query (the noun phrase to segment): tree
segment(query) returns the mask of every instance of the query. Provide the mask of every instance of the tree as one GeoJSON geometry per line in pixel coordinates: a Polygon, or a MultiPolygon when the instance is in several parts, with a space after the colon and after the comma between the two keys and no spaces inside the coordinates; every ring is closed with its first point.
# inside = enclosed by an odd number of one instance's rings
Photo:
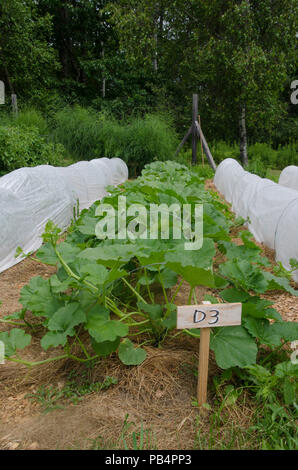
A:
{"type": "Polygon", "coordinates": [[[204,122],[208,122],[215,138],[218,134],[229,138],[239,125],[240,137],[240,155],[244,165],[248,164],[246,128],[252,132],[256,129],[270,133],[274,124],[286,110],[279,97],[295,59],[295,35],[298,13],[296,0],[211,0],[207,2],[191,0],[187,2],[180,0],[171,1],[165,0],[147,0],[131,1],[121,0],[114,14],[119,33],[121,43],[127,52],[129,59],[145,67],[152,63],[156,45],[153,39],[156,23],[160,23],[158,49],[159,73],[163,75],[167,90],[175,97],[177,106],[194,92],[199,94],[200,110],[204,122]],[[157,11],[161,12],[157,21],[153,12],[157,11]]]}
{"type": "Polygon", "coordinates": [[[42,16],[38,16],[36,10],[35,2],[30,0],[2,0],[0,6],[0,77],[5,83],[7,88],[12,93],[16,93],[25,98],[32,98],[33,94],[40,97],[52,87],[56,72],[59,66],[54,49],[49,43],[48,39],[51,29],[51,18],[49,14],[42,16]]]}

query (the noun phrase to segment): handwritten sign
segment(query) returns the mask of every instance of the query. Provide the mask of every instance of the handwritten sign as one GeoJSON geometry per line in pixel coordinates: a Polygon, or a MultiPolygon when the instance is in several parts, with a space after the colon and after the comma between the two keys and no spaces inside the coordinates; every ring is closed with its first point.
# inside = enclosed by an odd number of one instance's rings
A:
{"type": "Polygon", "coordinates": [[[242,303],[218,304],[212,304],[209,302],[205,302],[200,305],[177,306],[177,329],[189,329],[200,328],[200,341],[199,354],[198,377],[197,394],[199,407],[205,404],[207,400],[208,368],[209,356],[210,332],[212,327],[220,327],[241,325],[242,303]]]}
{"type": "Polygon", "coordinates": [[[204,304],[200,305],[196,305],[178,306],[177,311],[177,329],[208,328],[213,327],[241,325],[241,319],[242,303],[232,303],[230,304],[212,304],[208,305],[204,304]]]}
{"type": "Polygon", "coordinates": [[[5,86],[3,81],[0,81],[0,104],[5,104],[5,86]]]}

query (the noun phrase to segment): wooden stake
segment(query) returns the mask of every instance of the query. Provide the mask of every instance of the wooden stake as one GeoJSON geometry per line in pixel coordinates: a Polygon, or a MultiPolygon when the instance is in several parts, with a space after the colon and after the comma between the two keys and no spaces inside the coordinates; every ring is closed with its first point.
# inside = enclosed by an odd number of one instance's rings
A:
{"type": "MultiPolygon", "coordinates": [[[[202,165],[203,167],[204,165],[204,153],[203,151],[202,138],[200,133],[200,139],[201,149],[202,165]]],[[[198,120],[200,128],[201,128],[201,124],[200,115],[198,116],[198,120]]]]}
{"type": "Polygon", "coordinates": [[[209,358],[210,336],[211,328],[217,327],[234,326],[241,325],[241,321],[242,303],[234,303],[212,304],[208,300],[201,303],[203,304],[178,306],[177,309],[177,329],[184,330],[195,328],[200,328],[199,362],[198,369],[197,399],[202,415],[207,411],[207,407],[203,407],[207,402],[208,368],[209,358]]]}
{"type": "Polygon", "coordinates": [[[198,114],[198,96],[197,94],[193,94],[192,121],[192,165],[198,164],[197,163],[197,141],[198,139],[196,127],[196,121],[198,114]]]}
{"type": "Polygon", "coordinates": [[[200,328],[200,339],[199,356],[198,379],[197,395],[198,399],[198,406],[202,406],[203,404],[207,402],[207,394],[208,372],[209,355],[210,333],[211,328],[200,328]]]}
{"type": "MultiPolygon", "coordinates": [[[[200,339],[199,356],[198,377],[197,394],[198,402],[198,406],[200,407],[207,402],[207,394],[208,376],[209,356],[210,334],[211,328],[200,328],[200,339]]],[[[201,302],[205,305],[211,304],[210,300],[201,302]]]]}

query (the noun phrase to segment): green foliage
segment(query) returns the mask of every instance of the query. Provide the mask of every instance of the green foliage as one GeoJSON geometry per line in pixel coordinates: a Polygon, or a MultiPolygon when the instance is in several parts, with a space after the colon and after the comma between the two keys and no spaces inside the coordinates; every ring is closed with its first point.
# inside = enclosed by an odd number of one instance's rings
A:
{"type": "Polygon", "coordinates": [[[74,158],[78,160],[90,160],[93,158],[99,158],[104,156],[104,149],[102,133],[102,127],[104,120],[104,116],[101,116],[93,111],[92,110],[83,108],[78,105],[72,108],[67,107],[57,112],[54,118],[54,125],[53,138],[55,142],[62,143],[74,158]]]}
{"type": "Polygon", "coordinates": [[[297,429],[296,425],[297,415],[297,406],[296,402],[297,394],[297,386],[298,364],[293,364],[289,360],[267,367],[257,364],[246,367],[240,375],[246,386],[248,386],[255,395],[259,405],[254,414],[254,424],[250,429],[256,433],[262,450],[293,450],[297,448],[297,429]]]}
{"type": "Polygon", "coordinates": [[[25,108],[20,111],[16,117],[14,117],[10,120],[10,124],[13,125],[26,128],[36,128],[42,136],[46,136],[49,132],[48,125],[46,120],[41,113],[41,112],[34,108],[25,108]]]}
{"type": "Polygon", "coordinates": [[[217,163],[219,163],[223,160],[227,158],[239,159],[239,149],[237,144],[236,143],[230,144],[222,140],[217,140],[219,141],[213,141],[211,146],[210,147],[211,152],[216,162],[217,163]]]}
{"type": "Polygon", "coordinates": [[[297,448],[297,406],[296,402],[298,365],[290,362],[285,351],[279,352],[270,364],[266,358],[262,363],[248,366],[242,369],[236,368],[226,370],[218,376],[213,376],[213,384],[215,395],[213,408],[208,420],[211,424],[207,439],[198,430],[196,444],[199,448],[222,449],[232,448],[264,450],[293,450],[297,448]],[[235,411],[238,417],[238,408],[243,405],[251,407],[252,413],[249,418],[250,424],[244,428],[238,423],[230,422],[235,411]],[[225,432],[230,439],[226,440],[225,432]],[[226,429],[225,423],[229,423],[226,429]],[[220,441],[217,435],[221,436],[220,441]]]}
{"type": "Polygon", "coordinates": [[[157,439],[154,433],[151,428],[145,428],[143,423],[143,421],[139,427],[135,422],[128,420],[129,416],[130,415],[126,414],[123,423],[121,431],[118,437],[117,437],[112,441],[107,441],[105,437],[100,435],[96,439],[92,439],[91,450],[109,450],[113,449],[138,450],[157,450],[157,439]]]}
{"type": "Polygon", "coordinates": [[[138,173],[146,164],[157,160],[162,161],[167,160],[172,158],[178,143],[177,138],[171,124],[166,121],[165,117],[156,115],[146,115],[143,119],[139,118],[134,118],[127,124],[115,124],[111,126],[104,127],[105,156],[110,157],[115,156],[121,158],[126,162],[133,172],[138,173]]]}
{"type": "MultiPolygon", "coordinates": [[[[246,170],[263,178],[267,176],[267,169],[269,168],[281,170],[287,166],[292,165],[298,165],[298,143],[295,141],[292,142],[283,146],[280,145],[276,150],[268,143],[262,143],[258,142],[248,146],[249,166],[246,170]]],[[[232,144],[222,141],[216,141],[210,146],[212,154],[217,164],[218,163],[227,158],[232,158],[239,161],[239,150],[237,144],[232,144]]]]}
{"type": "Polygon", "coordinates": [[[171,126],[162,116],[154,115],[147,115],[143,118],[133,118],[126,123],[118,122],[107,115],[76,106],[72,108],[66,108],[58,112],[55,117],[55,126],[53,137],[56,142],[61,142],[74,157],[79,160],[88,160],[105,156],[110,158],[115,157],[122,158],[128,165],[132,172],[139,172],[145,164],[155,160],[166,160],[173,156],[177,143],[177,139],[171,126]]]}
{"type": "Polygon", "coordinates": [[[25,333],[22,329],[15,328],[8,332],[0,332],[0,340],[4,343],[5,347],[5,356],[7,357],[14,356],[18,350],[22,350],[31,343],[31,336],[25,333]]]}
{"type": "Polygon", "coordinates": [[[42,15],[37,10],[36,2],[19,0],[2,0],[0,6],[0,46],[1,52],[0,59],[1,79],[5,79],[7,98],[10,93],[16,93],[19,99],[24,98],[41,103],[45,95],[55,82],[55,75],[59,69],[59,64],[57,58],[58,55],[49,39],[52,31],[52,21],[50,15],[46,13],[42,15]]]}
{"type": "MultiPolygon", "coordinates": [[[[115,353],[126,366],[141,364],[147,355],[142,346],[149,343],[158,347],[176,325],[176,306],[174,301],[183,283],[177,285],[178,277],[189,285],[189,303],[196,302],[195,287],[201,284],[215,289],[225,302],[242,302],[242,325],[236,327],[214,328],[211,337],[211,347],[215,353],[217,364],[224,369],[238,366],[242,368],[256,363],[262,344],[270,348],[271,353],[297,337],[297,325],[283,321],[269,300],[262,299],[259,295],[271,290],[281,289],[297,296],[298,292],[290,286],[288,278],[281,269],[278,276],[266,271],[269,261],[260,255],[260,250],[253,241],[249,232],[244,229],[240,234],[243,243],[240,247],[232,242],[229,232],[235,223],[226,206],[211,192],[206,191],[197,172],[174,162],[153,162],[146,166],[138,179],[126,182],[122,187],[108,187],[109,193],[103,201],[95,203],[89,210],[84,210],[74,223],[65,241],[58,243],[61,232],[52,222],[48,222],[43,238],[45,243],[36,254],[37,260],[57,267],[57,272],[49,278],[34,277],[22,288],[20,300],[24,310],[15,318],[17,325],[23,326],[28,309],[45,329],[41,341],[41,347],[45,350],[59,347],[65,354],[48,359],[52,360],[68,357],[83,363],[115,353]],[[204,237],[202,247],[192,252],[184,249],[185,238],[179,239],[173,237],[174,218],[169,218],[170,228],[167,238],[143,239],[137,236],[118,239],[118,223],[114,239],[98,239],[95,234],[95,227],[102,217],[96,209],[107,202],[117,210],[119,194],[127,197],[127,204],[141,203],[148,211],[152,204],[190,204],[193,210],[194,205],[200,203],[204,205],[204,237]],[[226,261],[217,267],[214,262],[219,250],[226,257],[226,261]],[[134,344],[130,338],[141,335],[144,339],[141,344],[134,344]],[[163,296],[163,301],[155,301],[156,290],[163,296]],[[80,348],[83,357],[74,352],[74,347],[80,348]],[[83,342],[81,336],[82,332],[88,333],[83,342]],[[168,289],[175,287],[173,294],[168,289]],[[270,325],[268,319],[274,319],[270,325]]],[[[31,365],[14,356],[18,344],[7,359],[31,365]]],[[[197,336],[199,330],[184,330],[185,334],[197,336]]],[[[10,339],[5,337],[4,341],[10,351],[10,339]]],[[[132,221],[129,217],[125,223],[126,228],[132,221]]],[[[158,222],[158,236],[163,233],[158,222]]],[[[194,224],[194,210],[191,216],[194,224]]]]}
{"type": "Polygon", "coordinates": [[[37,128],[14,127],[0,126],[0,171],[3,172],[11,171],[26,166],[34,166],[42,164],[47,164],[58,165],[62,159],[64,150],[61,144],[55,145],[51,143],[47,143],[44,138],[40,136],[37,128]]]}
{"type": "MultiPolygon", "coordinates": [[[[296,78],[296,39],[292,32],[297,30],[297,6],[295,0],[277,0],[272,7],[270,0],[255,2],[225,2],[215,0],[208,4],[191,0],[186,5],[182,0],[157,2],[153,0],[119,0],[82,0],[78,2],[49,0],[2,0],[0,8],[0,79],[4,80],[6,88],[6,109],[9,110],[9,95],[16,92],[20,109],[25,105],[35,106],[52,119],[57,110],[68,104],[88,106],[121,120],[134,116],[160,112],[173,115],[176,128],[182,138],[190,124],[192,92],[199,92],[199,107],[203,129],[209,142],[213,139],[234,141],[238,140],[239,116],[241,106],[246,108],[248,136],[250,142],[271,140],[275,149],[296,140],[297,133],[297,110],[290,102],[290,82],[296,78]]],[[[282,157],[284,166],[293,159],[288,153],[282,157]]],[[[84,149],[82,145],[79,158],[84,159],[84,149]]],[[[96,141],[101,156],[102,145],[96,141]]]]}

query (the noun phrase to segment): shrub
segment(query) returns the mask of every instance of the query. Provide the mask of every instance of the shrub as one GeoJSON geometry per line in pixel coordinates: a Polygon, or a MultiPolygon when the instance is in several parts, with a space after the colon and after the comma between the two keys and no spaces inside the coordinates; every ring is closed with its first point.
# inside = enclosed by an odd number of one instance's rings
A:
{"type": "Polygon", "coordinates": [[[48,128],[47,123],[45,119],[40,112],[32,108],[28,108],[21,111],[16,118],[12,119],[11,124],[13,124],[20,127],[31,128],[33,127],[37,129],[41,135],[48,135],[48,128]]]}
{"type": "Polygon", "coordinates": [[[261,162],[263,165],[269,166],[274,168],[276,164],[277,153],[276,152],[269,144],[265,143],[256,143],[250,146],[249,147],[249,159],[253,161],[256,161],[258,166],[261,162]]]}
{"type": "Polygon", "coordinates": [[[204,163],[206,164],[204,166],[200,164],[192,167],[192,171],[197,174],[196,175],[205,179],[213,179],[215,174],[214,171],[208,163],[204,163]]]}
{"type": "Polygon", "coordinates": [[[284,146],[280,146],[276,152],[276,168],[282,169],[290,165],[298,165],[298,141],[297,141],[290,144],[284,146]]]}
{"type": "Polygon", "coordinates": [[[0,125],[4,126],[15,127],[31,128],[33,127],[37,129],[41,135],[46,135],[48,132],[48,128],[47,123],[45,119],[40,112],[32,108],[26,108],[21,110],[17,116],[14,116],[10,113],[2,113],[0,119],[0,125]]]}
{"type": "Polygon", "coordinates": [[[251,160],[250,160],[248,165],[246,168],[246,170],[261,177],[261,178],[265,178],[267,173],[267,169],[262,160],[259,157],[251,160]]]}
{"type": "Polygon", "coordinates": [[[231,144],[227,143],[223,141],[216,141],[218,142],[213,142],[211,146],[210,145],[210,150],[216,163],[218,164],[222,161],[227,158],[231,158],[239,160],[240,153],[239,149],[239,145],[235,143],[231,144]]]}
{"type": "Polygon", "coordinates": [[[55,145],[51,143],[47,143],[44,138],[40,136],[38,131],[35,127],[29,128],[6,126],[0,126],[0,172],[2,173],[11,171],[21,167],[30,166],[35,166],[41,164],[49,164],[58,165],[63,156],[64,150],[62,145],[55,145]]]}

